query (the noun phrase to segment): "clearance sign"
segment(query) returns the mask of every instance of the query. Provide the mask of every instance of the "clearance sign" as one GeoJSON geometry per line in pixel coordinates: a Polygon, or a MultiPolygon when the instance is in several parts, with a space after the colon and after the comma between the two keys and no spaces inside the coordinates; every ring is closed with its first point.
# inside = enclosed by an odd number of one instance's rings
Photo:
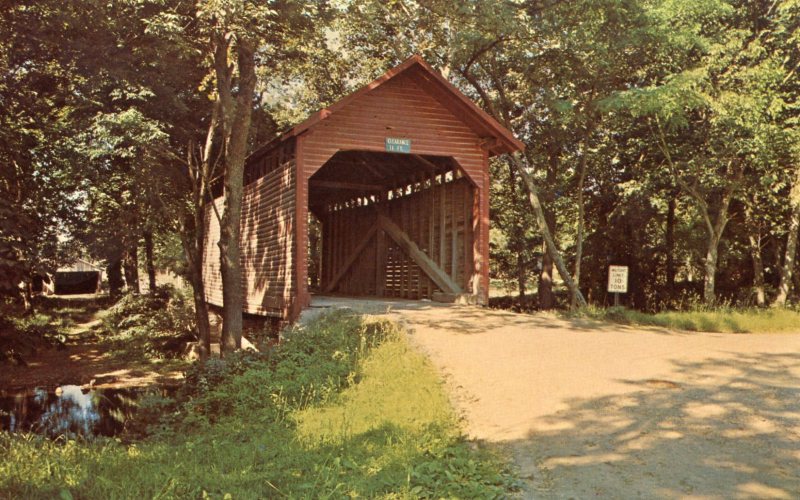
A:
{"type": "Polygon", "coordinates": [[[399,138],[385,137],[385,149],[387,152],[402,153],[411,153],[411,139],[403,138],[399,138]]]}

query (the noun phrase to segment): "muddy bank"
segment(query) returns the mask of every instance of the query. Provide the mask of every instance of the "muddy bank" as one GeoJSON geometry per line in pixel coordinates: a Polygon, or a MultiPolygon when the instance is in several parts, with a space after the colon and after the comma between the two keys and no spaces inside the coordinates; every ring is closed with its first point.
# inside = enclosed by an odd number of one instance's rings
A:
{"type": "Polygon", "coordinates": [[[96,342],[69,345],[62,349],[43,350],[27,360],[25,365],[15,365],[4,363],[0,372],[0,389],[9,390],[32,389],[38,387],[55,387],[61,385],[91,386],[105,388],[125,388],[155,385],[173,385],[181,382],[186,363],[182,361],[169,361],[135,362],[110,355],[108,345],[96,342]]]}

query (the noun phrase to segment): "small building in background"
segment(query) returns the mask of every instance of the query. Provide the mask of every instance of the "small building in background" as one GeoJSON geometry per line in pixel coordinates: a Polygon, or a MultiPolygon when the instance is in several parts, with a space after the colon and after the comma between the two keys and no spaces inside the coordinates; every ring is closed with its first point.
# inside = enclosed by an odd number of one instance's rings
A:
{"type": "MultiPolygon", "coordinates": [[[[42,293],[62,295],[71,294],[85,294],[98,293],[101,289],[103,269],[101,267],[82,259],[77,259],[72,263],[57,270],[48,283],[42,277],[42,293]]],[[[34,282],[34,291],[36,291],[37,282],[34,282]]]]}

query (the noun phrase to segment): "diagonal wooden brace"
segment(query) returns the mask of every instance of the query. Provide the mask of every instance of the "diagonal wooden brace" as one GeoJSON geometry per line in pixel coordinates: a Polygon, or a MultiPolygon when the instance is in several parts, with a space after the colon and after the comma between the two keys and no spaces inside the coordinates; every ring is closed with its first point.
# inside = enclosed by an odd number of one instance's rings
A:
{"type": "Polygon", "coordinates": [[[418,247],[403,230],[387,217],[383,215],[378,215],[378,224],[395,242],[422,270],[444,293],[460,294],[463,292],[459,285],[418,247]]]}

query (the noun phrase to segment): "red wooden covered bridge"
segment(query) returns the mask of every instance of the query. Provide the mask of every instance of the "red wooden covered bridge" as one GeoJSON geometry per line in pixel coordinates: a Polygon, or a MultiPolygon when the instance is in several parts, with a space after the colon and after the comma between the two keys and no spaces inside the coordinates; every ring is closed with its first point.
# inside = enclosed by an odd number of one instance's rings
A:
{"type": "MultiPolygon", "coordinates": [[[[480,304],[488,301],[489,157],[520,150],[524,147],[512,134],[467,98],[419,56],[414,56],[359,90],[315,114],[253,153],[246,164],[241,238],[245,313],[294,320],[310,302],[309,265],[316,266],[313,270],[320,293],[416,299],[472,295],[480,304]],[[314,245],[309,246],[309,219],[318,229],[314,234],[314,245]]],[[[223,305],[218,251],[219,224],[209,210],[203,274],[209,303],[223,305]]],[[[215,201],[221,209],[222,197],[215,201]]]]}

